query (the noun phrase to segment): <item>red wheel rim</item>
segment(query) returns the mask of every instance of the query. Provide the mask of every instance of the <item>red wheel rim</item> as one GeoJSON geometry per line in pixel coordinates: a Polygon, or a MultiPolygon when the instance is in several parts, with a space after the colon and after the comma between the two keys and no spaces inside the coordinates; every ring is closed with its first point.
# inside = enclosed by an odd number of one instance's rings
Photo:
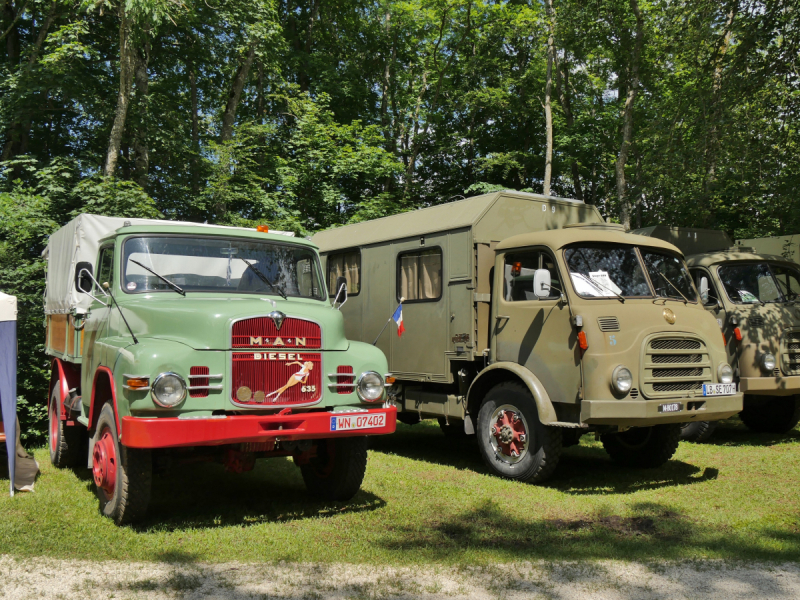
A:
{"type": "Polygon", "coordinates": [[[94,481],[98,488],[102,489],[109,498],[113,496],[116,483],[117,467],[117,461],[116,448],[112,434],[109,428],[106,426],[102,430],[99,438],[94,446],[92,454],[92,468],[94,481]]]}
{"type": "Polygon", "coordinates": [[[55,453],[57,449],[57,438],[59,427],[59,417],[57,414],[57,404],[53,403],[51,408],[50,415],[50,447],[51,451],[55,453]]]}
{"type": "Polygon", "coordinates": [[[516,411],[510,410],[500,410],[496,415],[496,419],[492,425],[492,434],[495,438],[497,451],[505,456],[513,458],[520,458],[524,452],[527,442],[527,433],[524,421],[516,411]]]}

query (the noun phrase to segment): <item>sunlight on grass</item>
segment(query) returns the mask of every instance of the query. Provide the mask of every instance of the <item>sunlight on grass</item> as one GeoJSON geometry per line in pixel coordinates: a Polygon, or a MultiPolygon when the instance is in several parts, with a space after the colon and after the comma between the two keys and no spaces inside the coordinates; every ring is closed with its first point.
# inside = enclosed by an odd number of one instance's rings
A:
{"type": "Polygon", "coordinates": [[[778,561],[800,560],[800,431],[784,436],[752,435],[734,418],[723,425],[709,444],[681,444],[675,458],[659,470],[630,470],[612,464],[594,437],[585,435],[580,446],[566,449],[554,478],[544,487],[500,480],[486,472],[472,441],[456,442],[443,436],[435,425],[424,423],[411,427],[400,425],[397,435],[372,440],[367,476],[361,492],[348,503],[321,503],[307,496],[299,473],[290,460],[261,461],[253,472],[241,475],[226,473],[219,465],[191,465],[157,478],[148,519],[136,527],[119,528],[99,515],[88,468],[76,471],[53,469],[44,448],[34,453],[43,470],[34,493],[0,497],[0,553],[134,560],[195,561],[295,561],[465,564],[540,559],[662,559],[717,558],[778,561]]]}

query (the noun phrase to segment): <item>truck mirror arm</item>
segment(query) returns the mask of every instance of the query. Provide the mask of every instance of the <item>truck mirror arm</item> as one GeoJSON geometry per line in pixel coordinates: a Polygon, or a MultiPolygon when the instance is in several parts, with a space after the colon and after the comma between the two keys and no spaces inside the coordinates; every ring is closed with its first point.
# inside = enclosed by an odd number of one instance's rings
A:
{"type": "MultiPolygon", "coordinates": [[[[102,292],[105,297],[110,296],[95,279],[91,273],[86,269],[82,269],[79,274],[79,279],[83,277],[84,275],[88,276],[98,289],[102,292]]],[[[95,296],[89,291],[83,289],[80,284],[76,284],[76,287],[79,292],[87,294],[88,296],[102,305],[107,307],[110,306],[95,296]]]]}

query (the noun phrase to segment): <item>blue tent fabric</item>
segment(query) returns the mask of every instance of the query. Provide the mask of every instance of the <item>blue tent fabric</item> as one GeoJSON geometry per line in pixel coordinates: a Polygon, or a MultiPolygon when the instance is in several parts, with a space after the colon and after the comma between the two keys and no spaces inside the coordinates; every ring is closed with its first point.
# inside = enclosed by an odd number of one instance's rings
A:
{"type": "Polygon", "coordinates": [[[2,418],[5,430],[10,484],[10,495],[14,496],[16,464],[16,433],[17,421],[16,417],[17,397],[17,321],[1,321],[0,326],[0,404],[2,408],[2,418]]]}

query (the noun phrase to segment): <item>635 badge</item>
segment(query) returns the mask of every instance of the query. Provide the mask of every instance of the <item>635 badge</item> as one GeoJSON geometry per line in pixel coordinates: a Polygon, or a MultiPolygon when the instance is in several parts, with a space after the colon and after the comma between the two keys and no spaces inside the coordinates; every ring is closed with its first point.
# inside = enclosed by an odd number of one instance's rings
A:
{"type": "Polygon", "coordinates": [[[277,406],[290,406],[314,404],[322,398],[321,354],[317,353],[299,352],[234,352],[232,358],[232,401],[239,405],[272,407],[277,406]]]}

